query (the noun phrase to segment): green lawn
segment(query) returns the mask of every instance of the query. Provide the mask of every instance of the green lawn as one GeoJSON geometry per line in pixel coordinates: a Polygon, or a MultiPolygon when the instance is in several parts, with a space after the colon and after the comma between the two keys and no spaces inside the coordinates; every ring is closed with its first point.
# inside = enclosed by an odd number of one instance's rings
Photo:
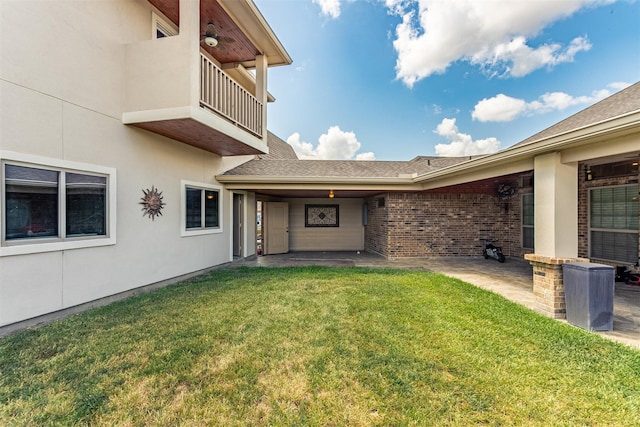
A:
{"type": "Polygon", "coordinates": [[[0,340],[0,425],[306,425],[395,425],[603,425],[640,425],[640,352],[550,319],[459,280],[428,272],[374,269],[309,267],[305,268],[247,268],[219,270],[177,286],[136,297],[0,340]]]}

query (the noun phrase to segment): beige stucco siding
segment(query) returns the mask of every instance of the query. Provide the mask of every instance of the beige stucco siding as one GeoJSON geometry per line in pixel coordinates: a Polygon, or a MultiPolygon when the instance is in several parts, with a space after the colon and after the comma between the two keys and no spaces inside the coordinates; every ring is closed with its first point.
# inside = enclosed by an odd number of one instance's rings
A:
{"type": "Polygon", "coordinates": [[[322,199],[288,199],[289,209],[290,251],[331,251],[364,250],[364,227],[362,223],[362,213],[363,199],[331,199],[326,198],[322,199]],[[339,204],[339,227],[305,227],[305,204],[339,204]]]}
{"type": "MultiPolygon", "coordinates": [[[[91,240],[99,244],[93,247],[79,246],[42,250],[43,245],[37,241],[7,242],[0,249],[0,326],[6,325],[225,263],[231,261],[232,196],[213,178],[224,171],[221,157],[122,123],[122,114],[125,110],[125,50],[127,45],[151,36],[151,11],[147,2],[127,1],[92,2],[58,2],[31,1],[3,3],[1,14],[2,63],[0,72],[0,157],[6,162],[31,163],[35,168],[59,167],[95,173],[94,168],[113,171],[114,183],[108,194],[114,196],[115,212],[110,212],[111,236],[91,240]],[[182,194],[185,181],[219,187],[222,199],[221,227],[210,234],[184,235],[182,194]],[[154,220],[143,215],[140,203],[143,191],[153,187],[162,192],[165,208],[154,220]]],[[[246,227],[245,255],[255,252],[255,227],[246,227]]],[[[247,192],[246,219],[255,215],[255,196],[247,192]]]]}
{"type": "MultiPolygon", "coordinates": [[[[223,190],[222,233],[181,237],[181,181],[215,184],[214,176],[221,171],[221,157],[138,129],[124,126],[120,120],[7,82],[2,82],[2,110],[20,108],[29,102],[42,107],[42,114],[33,114],[26,110],[19,120],[2,120],[2,149],[4,153],[22,153],[33,156],[38,153],[36,166],[46,168],[51,161],[111,168],[116,172],[116,193],[115,245],[0,257],[0,326],[72,306],[230,261],[231,194],[223,190]],[[142,214],[140,202],[144,190],[153,186],[161,191],[166,204],[161,215],[152,220],[142,214]]],[[[39,251],[38,244],[32,244],[33,250],[39,251]]],[[[254,231],[249,227],[247,231],[253,235],[254,231]]]]}

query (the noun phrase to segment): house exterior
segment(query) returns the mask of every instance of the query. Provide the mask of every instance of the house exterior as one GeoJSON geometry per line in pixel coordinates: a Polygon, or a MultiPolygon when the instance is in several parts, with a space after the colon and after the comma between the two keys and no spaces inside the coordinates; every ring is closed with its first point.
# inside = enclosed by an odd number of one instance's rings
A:
{"type": "Polygon", "coordinates": [[[291,58],[251,0],[114,0],[95,2],[2,1],[0,12],[0,170],[0,334],[186,278],[243,257],[292,251],[370,251],[389,258],[441,256],[480,256],[485,239],[497,239],[507,257],[528,259],[534,266],[533,288],[542,309],[552,317],[564,317],[561,263],[586,258],[616,266],[636,266],[639,257],[638,164],[640,157],[640,82],[513,146],[492,155],[465,158],[417,157],[409,161],[299,161],[290,146],[267,131],[267,103],[275,100],[266,87],[268,67],[291,64],[291,58]],[[260,236],[255,224],[260,217],[260,236]]]}
{"type": "Polygon", "coordinates": [[[534,266],[533,289],[542,311],[553,317],[562,318],[565,312],[562,267],[563,262],[588,259],[622,268],[637,268],[639,256],[639,180],[638,163],[640,159],[640,82],[511,147],[494,154],[473,158],[440,158],[418,157],[408,162],[319,161],[262,158],[246,162],[216,178],[228,188],[256,192],[256,199],[264,201],[265,254],[286,250],[366,250],[391,258],[439,256],[480,256],[485,239],[497,239],[507,257],[527,258],[534,266]],[[269,204],[277,205],[275,223],[280,224],[282,212],[288,211],[289,224],[269,230],[269,204]],[[270,233],[278,242],[287,233],[289,246],[270,245],[270,233]],[[310,225],[313,215],[329,216],[330,227],[318,220],[310,225]]]}
{"type": "Polygon", "coordinates": [[[274,100],[266,85],[269,67],[291,64],[291,58],[251,0],[111,0],[94,2],[3,1],[0,8],[0,87],[1,117],[0,140],[0,328],[39,322],[45,316],[128,295],[147,285],[161,285],[255,253],[255,227],[245,227],[255,216],[254,196],[246,192],[226,190],[214,177],[228,169],[267,151],[267,103],[274,100]]]}

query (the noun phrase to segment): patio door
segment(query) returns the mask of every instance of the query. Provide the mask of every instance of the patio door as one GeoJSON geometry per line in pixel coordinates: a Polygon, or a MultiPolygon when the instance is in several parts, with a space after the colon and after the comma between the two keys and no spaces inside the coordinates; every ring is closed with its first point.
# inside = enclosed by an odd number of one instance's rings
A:
{"type": "Polygon", "coordinates": [[[243,256],[244,225],[243,222],[244,215],[243,198],[242,194],[233,193],[233,257],[238,258],[243,256]]]}
{"type": "Polygon", "coordinates": [[[265,254],[277,254],[289,252],[289,214],[288,203],[280,202],[265,202],[263,205],[264,222],[265,254]]]}

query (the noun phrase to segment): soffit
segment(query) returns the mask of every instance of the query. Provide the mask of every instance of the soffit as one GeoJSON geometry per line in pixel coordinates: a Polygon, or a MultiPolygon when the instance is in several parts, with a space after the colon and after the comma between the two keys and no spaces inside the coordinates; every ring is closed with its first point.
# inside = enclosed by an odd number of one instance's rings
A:
{"type": "Polygon", "coordinates": [[[222,156],[251,155],[262,154],[262,151],[235,139],[209,126],[191,118],[182,118],[184,119],[161,120],[136,123],[132,123],[132,125],[155,133],[222,156]]]}

